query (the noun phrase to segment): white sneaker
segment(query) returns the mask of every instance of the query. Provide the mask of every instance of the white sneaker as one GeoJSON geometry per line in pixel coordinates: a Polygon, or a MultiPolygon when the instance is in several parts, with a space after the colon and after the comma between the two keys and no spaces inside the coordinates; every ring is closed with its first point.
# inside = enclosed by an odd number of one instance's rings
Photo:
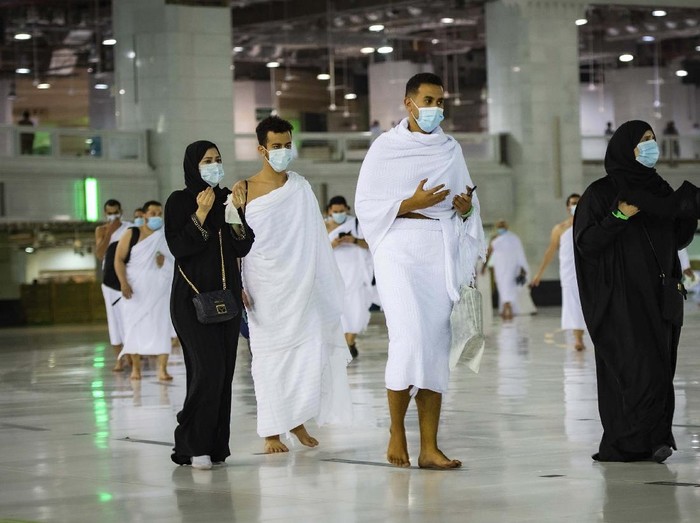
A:
{"type": "Polygon", "coordinates": [[[207,470],[212,469],[212,464],[211,459],[209,455],[203,455],[199,456],[193,456],[191,460],[191,464],[194,469],[207,470]]]}

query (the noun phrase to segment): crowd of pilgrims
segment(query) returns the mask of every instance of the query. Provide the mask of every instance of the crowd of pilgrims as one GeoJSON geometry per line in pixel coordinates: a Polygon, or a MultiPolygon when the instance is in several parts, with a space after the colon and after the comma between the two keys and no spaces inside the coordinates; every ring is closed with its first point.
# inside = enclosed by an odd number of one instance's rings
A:
{"type": "Polygon", "coordinates": [[[582,192],[569,195],[538,270],[532,275],[521,242],[505,220],[497,222],[491,239],[484,234],[478,196],[459,144],[438,126],[443,117],[443,86],[439,77],[425,72],[408,81],[404,103],[407,118],[374,139],[359,172],[354,214],[343,195],[330,199],[322,214],[309,182],[289,167],[294,157],[291,123],[273,115],[256,128],[261,170],[229,188],[219,186],[225,174],[219,149],[212,141],[195,141],[186,148],[183,162],[184,188],[173,192],[164,205],[153,199],[135,211],[132,223],[121,219],[122,207],[115,199],[105,203],[107,222],[96,229],[97,256],[104,260],[104,294],[111,342],[117,357],[115,372],[131,366],[131,379],[141,379],[141,356],[156,356],[158,380],[172,380],[166,365],[173,346],[181,345],[186,371],[186,397],[177,418],[173,462],[207,470],[229,457],[231,391],[239,334],[249,337],[257,410],[257,431],[266,453],[288,452],[283,436],[290,435],[309,448],[319,444],[304,425],[313,419],[317,424],[353,424],[353,406],[345,367],[361,354],[356,337],[368,327],[372,305],[383,309],[390,338],[385,375],[391,427],[386,460],[397,466],[410,466],[404,419],[412,399],[417,406],[421,436],[419,467],[443,469],[460,467],[461,461],[448,458],[436,444],[442,396],[447,390],[451,344],[450,315],[465,286],[474,286],[490,266],[497,287],[502,322],[534,310],[528,290],[539,285],[549,263],[558,254],[562,296],[562,329],[573,331],[575,350],[585,350],[584,331],[588,331],[595,353],[602,438],[594,461],[665,461],[677,447],[671,430],[674,408],[673,385],[686,285],[695,278],[683,249],[693,240],[700,211],[700,191],[688,181],[674,191],[655,169],[660,152],[653,129],[647,122],[631,121],[620,126],[610,138],[605,158],[605,175],[582,192]],[[227,295],[222,317],[206,318],[196,305],[227,295]],[[279,227],[279,213],[285,215],[285,227],[279,227]]]}

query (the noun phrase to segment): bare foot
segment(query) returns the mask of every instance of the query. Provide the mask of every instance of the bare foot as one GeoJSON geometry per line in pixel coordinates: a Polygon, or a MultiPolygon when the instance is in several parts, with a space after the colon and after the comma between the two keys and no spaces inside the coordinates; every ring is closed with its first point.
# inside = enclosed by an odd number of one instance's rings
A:
{"type": "Polygon", "coordinates": [[[169,381],[173,380],[173,376],[168,374],[169,373],[159,374],[158,379],[160,381],[169,381]]]}
{"type": "Polygon", "coordinates": [[[120,362],[122,361],[118,361],[112,369],[113,372],[122,372],[124,369],[124,365],[120,362]]]}
{"type": "Polygon", "coordinates": [[[130,378],[132,380],[141,380],[141,374],[140,372],[136,373],[132,371],[130,378]]]}
{"type": "Polygon", "coordinates": [[[446,457],[438,448],[432,451],[421,451],[418,462],[420,468],[435,469],[452,469],[461,467],[462,465],[461,461],[457,460],[452,460],[446,457]]]}
{"type": "Polygon", "coordinates": [[[316,439],[309,435],[306,429],[303,424],[289,431],[296,436],[300,443],[308,447],[315,447],[319,445],[319,443],[316,439]]]}
{"type": "Polygon", "coordinates": [[[265,437],[264,452],[268,454],[288,452],[289,450],[280,440],[280,435],[265,437]]]}
{"type": "Polygon", "coordinates": [[[392,464],[399,467],[411,467],[407,446],[405,430],[396,430],[390,429],[390,439],[387,451],[387,461],[392,464]]]}
{"type": "Polygon", "coordinates": [[[577,342],[575,345],[575,350],[578,351],[582,351],[586,348],[583,342],[577,342]]]}

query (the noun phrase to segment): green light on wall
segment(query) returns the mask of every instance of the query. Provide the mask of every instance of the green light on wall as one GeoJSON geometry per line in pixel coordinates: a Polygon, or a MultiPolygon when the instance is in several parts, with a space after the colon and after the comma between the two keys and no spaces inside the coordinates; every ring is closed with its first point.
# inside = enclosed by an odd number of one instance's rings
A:
{"type": "Polygon", "coordinates": [[[85,209],[86,215],[86,220],[90,222],[96,222],[99,218],[100,214],[99,210],[98,193],[98,183],[95,178],[87,177],[84,181],[85,209]]]}

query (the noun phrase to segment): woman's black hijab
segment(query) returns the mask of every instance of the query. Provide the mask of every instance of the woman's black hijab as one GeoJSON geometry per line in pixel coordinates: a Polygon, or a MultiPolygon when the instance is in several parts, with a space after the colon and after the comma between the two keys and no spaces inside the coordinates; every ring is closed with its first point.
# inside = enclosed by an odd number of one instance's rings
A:
{"type": "MultiPolygon", "coordinates": [[[[183,166],[186,189],[196,198],[198,194],[210,186],[201,177],[199,167],[199,163],[210,148],[215,148],[218,152],[218,148],[214,143],[204,140],[192,143],[187,146],[183,162],[183,166]]],[[[217,185],[213,189],[215,193],[215,201],[211,210],[207,216],[206,223],[214,228],[218,228],[222,226],[224,222],[224,204],[227,198],[229,191],[221,188],[217,185]]]]}

